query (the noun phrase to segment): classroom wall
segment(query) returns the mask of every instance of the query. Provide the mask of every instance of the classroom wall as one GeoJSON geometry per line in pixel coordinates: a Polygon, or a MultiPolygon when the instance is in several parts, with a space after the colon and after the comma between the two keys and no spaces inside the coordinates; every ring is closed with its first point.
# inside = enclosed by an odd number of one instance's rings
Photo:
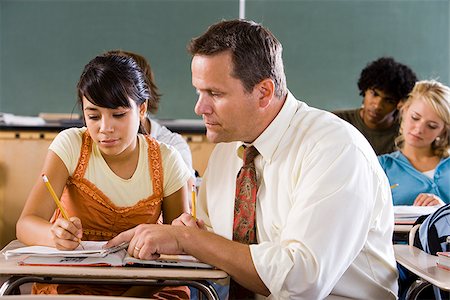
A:
{"type": "MultiPolygon", "coordinates": [[[[84,65],[92,58],[103,51],[118,48],[139,52],[148,58],[153,66],[157,82],[163,95],[159,118],[198,118],[192,110],[197,97],[191,85],[190,70],[190,57],[186,50],[186,44],[191,38],[200,34],[211,24],[222,19],[238,18],[239,14],[239,0],[198,0],[0,0],[0,111],[33,116],[41,112],[72,112],[75,108],[76,95],[75,86],[84,65]]],[[[450,0],[313,0],[309,1],[279,0],[246,0],[246,17],[262,23],[274,32],[284,46],[284,58],[289,88],[297,97],[318,108],[333,109],[358,106],[361,102],[356,83],[360,71],[368,62],[385,55],[392,56],[413,68],[421,79],[436,78],[449,85],[450,55],[449,28],[450,0]]]]}

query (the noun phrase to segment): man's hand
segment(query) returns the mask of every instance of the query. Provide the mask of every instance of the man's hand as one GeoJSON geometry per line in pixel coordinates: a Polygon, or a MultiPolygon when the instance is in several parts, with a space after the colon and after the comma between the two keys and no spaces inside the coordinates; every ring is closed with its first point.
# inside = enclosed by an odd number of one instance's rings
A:
{"type": "Polygon", "coordinates": [[[201,229],[206,230],[206,228],[205,224],[203,220],[193,218],[192,214],[184,213],[177,218],[178,219],[173,220],[171,224],[177,226],[182,226],[195,227],[201,229]]]}
{"type": "Polygon", "coordinates": [[[180,254],[184,253],[178,242],[177,236],[184,227],[177,226],[154,224],[141,224],[133,228],[123,232],[108,242],[105,247],[109,248],[120,244],[123,242],[129,242],[128,252],[130,255],[140,259],[157,259],[162,254],[180,254]]]}

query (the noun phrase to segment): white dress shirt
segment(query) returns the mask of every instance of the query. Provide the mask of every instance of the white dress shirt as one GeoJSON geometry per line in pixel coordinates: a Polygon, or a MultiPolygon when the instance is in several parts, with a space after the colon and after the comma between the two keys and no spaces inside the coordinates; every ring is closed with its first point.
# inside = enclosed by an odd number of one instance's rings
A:
{"type": "MultiPolygon", "coordinates": [[[[396,265],[392,244],[392,237],[394,221],[392,201],[388,181],[369,143],[355,128],[330,113],[309,107],[289,94],[282,109],[270,125],[253,143],[260,153],[255,162],[259,185],[256,208],[257,235],[258,243],[250,246],[251,255],[258,274],[271,293],[270,299],[323,299],[330,295],[366,299],[395,299],[398,290],[396,265]]],[[[199,194],[198,216],[217,234],[232,240],[235,188],[235,178],[242,164],[241,158],[237,155],[240,142],[218,144],[211,155],[199,194]]]]}

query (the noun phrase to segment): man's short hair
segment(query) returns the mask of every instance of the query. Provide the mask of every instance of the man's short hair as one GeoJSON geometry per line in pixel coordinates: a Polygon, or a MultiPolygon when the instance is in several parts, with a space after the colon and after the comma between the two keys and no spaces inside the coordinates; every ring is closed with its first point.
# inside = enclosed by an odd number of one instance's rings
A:
{"type": "Polygon", "coordinates": [[[233,72],[232,76],[240,80],[243,84],[247,92],[251,92],[255,86],[263,80],[269,78],[273,80],[275,84],[275,95],[278,97],[284,97],[287,93],[286,81],[282,58],[282,45],[271,32],[259,24],[252,21],[240,20],[232,20],[228,21],[222,21],[212,25],[202,35],[191,40],[188,46],[188,50],[193,56],[198,55],[212,55],[226,51],[230,51],[232,56],[233,65],[233,72]]]}
{"type": "Polygon", "coordinates": [[[416,81],[418,80],[416,74],[407,66],[397,62],[392,57],[382,57],[368,64],[362,71],[358,83],[358,87],[360,91],[360,95],[363,96],[368,89],[378,89],[388,96],[393,98],[397,103],[401,100],[406,99],[408,95],[413,88],[416,81]]]}

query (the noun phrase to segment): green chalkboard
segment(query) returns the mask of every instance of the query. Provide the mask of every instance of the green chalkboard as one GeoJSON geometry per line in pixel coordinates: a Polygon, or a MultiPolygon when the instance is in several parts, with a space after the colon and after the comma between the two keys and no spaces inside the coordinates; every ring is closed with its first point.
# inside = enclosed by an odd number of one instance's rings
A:
{"type": "MultiPolygon", "coordinates": [[[[193,112],[196,96],[191,85],[190,70],[190,57],[186,50],[186,44],[191,38],[200,34],[211,24],[222,19],[238,18],[239,14],[239,1],[147,0],[96,0],[0,0],[0,111],[25,115],[35,115],[41,112],[72,112],[76,101],[75,85],[84,65],[98,53],[119,48],[137,52],[149,58],[155,73],[157,83],[163,95],[158,118],[197,118],[193,112]]],[[[299,98],[318,108],[333,109],[358,106],[361,101],[356,84],[361,69],[369,62],[381,56],[390,56],[412,67],[421,79],[436,78],[449,85],[450,71],[450,58],[449,30],[450,1],[446,0],[372,0],[315,0],[311,1],[277,0],[246,0],[245,5],[245,17],[263,23],[277,36],[284,46],[284,59],[289,89],[299,98]]]]}

